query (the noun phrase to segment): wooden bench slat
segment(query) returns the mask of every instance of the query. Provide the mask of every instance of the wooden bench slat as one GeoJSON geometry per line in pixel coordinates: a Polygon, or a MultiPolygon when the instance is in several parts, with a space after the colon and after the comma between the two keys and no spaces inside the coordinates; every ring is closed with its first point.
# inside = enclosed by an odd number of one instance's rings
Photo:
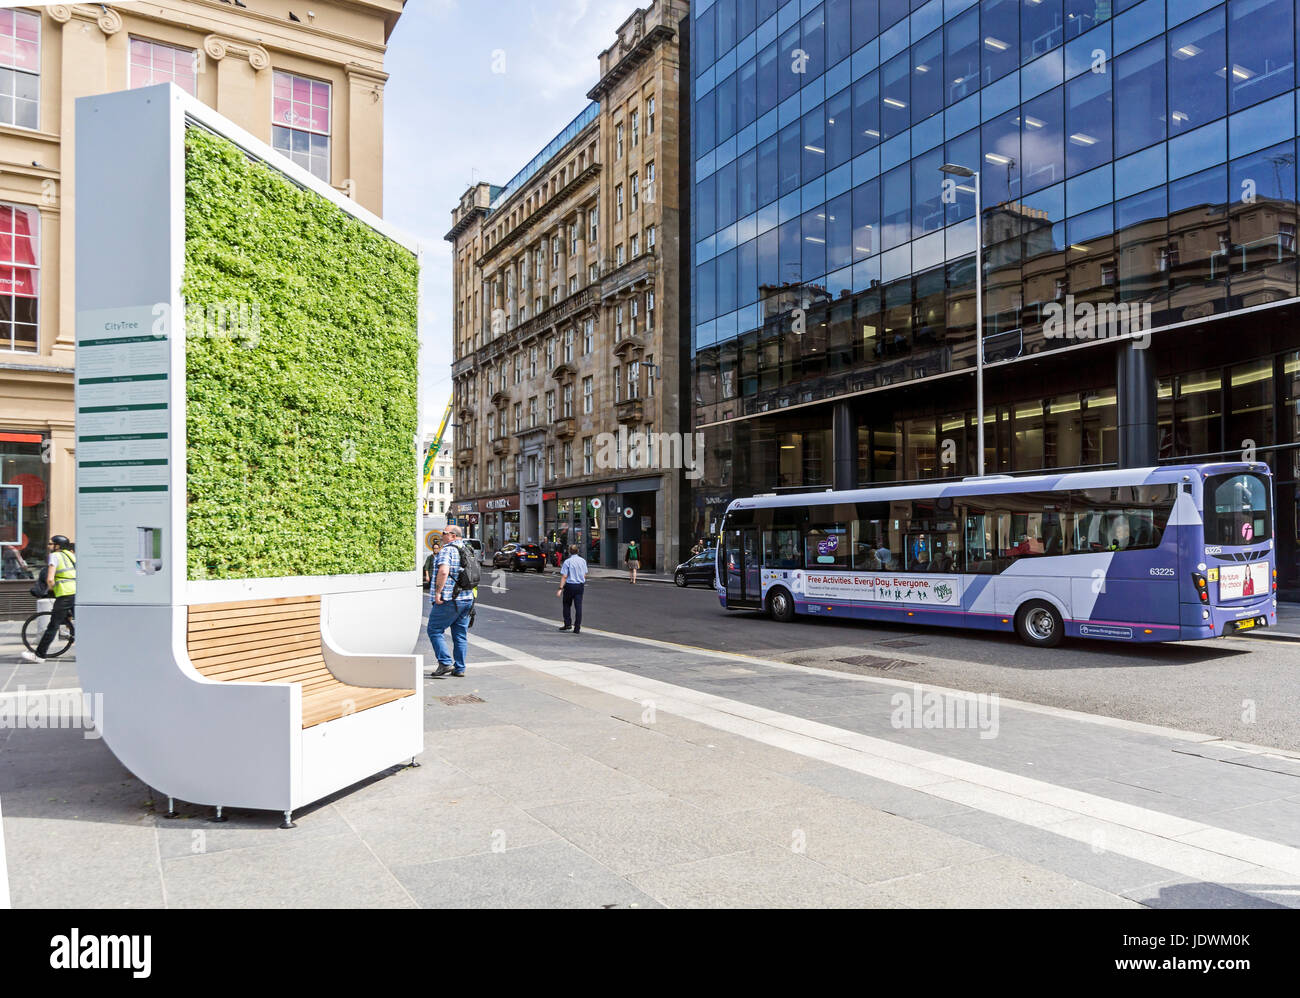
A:
{"type": "Polygon", "coordinates": [[[255,657],[262,652],[281,649],[287,652],[307,647],[320,647],[320,638],[318,634],[307,634],[283,638],[273,636],[268,638],[256,639],[216,647],[196,649],[191,654],[191,660],[203,660],[237,654],[246,654],[250,657],[255,657]]]}
{"type": "Polygon", "coordinates": [[[201,621],[190,621],[186,633],[193,635],[215,631],[219,632],[228,630],[295,621],[311,622],[320,620],[320,613],[312,612],[283,612],[254,618],[242,617],[231,617],[213,618],[201,621]]]}
{"type": "Polygon", "coordinates": [[[246,658],[236,658],[229,661],[215,664],[207,663],[195,663],[196,670],[208,678],[223,679],[236,673],[254,674],[268,667],[280,665],[288,666],[304,666],[314,664],[324,667],[324,662],[319,650],[307,649],[300,652],[292,658],[275,658],[267,657],[262,661],[250,660],[246,658]]]}
{"type": "Polygon", "coordinates": [[[187,645],[191,650],[199,651],[214,647],[234,646],[267,637],[278,637],[288,639],[299,636],[319,636],[319,622],[279,622],[274,625],[263,628],[243,628],[236,630],[217,632],[203,632],[187,637],[187,645]]]}
{"type": "Polygon", "coordinates": [[[310,595],[306,596],[284,597],[255,600],[235,601],[219,603],[201,604],[193,604],[188,607],[190,615],[202,615],[213,612],[248,609],[256,610],[260,608],[312,603],[319,604],[320,600],[320,595],[310,595]]]}

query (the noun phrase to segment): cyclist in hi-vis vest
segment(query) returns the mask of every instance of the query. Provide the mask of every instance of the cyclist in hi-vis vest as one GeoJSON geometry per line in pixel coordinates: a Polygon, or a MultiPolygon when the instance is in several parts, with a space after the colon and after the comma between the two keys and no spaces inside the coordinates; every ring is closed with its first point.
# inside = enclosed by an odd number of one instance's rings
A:
{"type": "Polygon", "coordinates": [[[65,535],[56,535],[49,540],[49,554],[47,572],[47,583],[54,594],[54,603],[49,623],[39,643],[35,653],[24,651],[22,657],[29,661],[42,662],[49,647],[61,627],[73,616],[76,587],[76,560],[72,544],[65,535]]]}

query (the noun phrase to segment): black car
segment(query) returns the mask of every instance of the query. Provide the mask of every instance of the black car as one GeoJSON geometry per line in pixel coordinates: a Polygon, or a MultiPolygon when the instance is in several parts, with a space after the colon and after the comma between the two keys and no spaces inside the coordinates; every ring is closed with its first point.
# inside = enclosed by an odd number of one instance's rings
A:
{"type": "Polygon", "coordinates": [[[514,571],[522,571],[533,569],[540,573],[545,571],[545,560],[540,546],[536,544],[512,542],[507,544],[494,554],[492,563],[494,568],[508,568],[514,571]]]}
{"type": "Polygon", "coordinates": [[[679,587],[685,587],[692,584],[704,584],[711,588],[715,585],[716,569],[716,549],[710,548],[705,550],[689,559],[676,568],[674,574],[674,582],[679,587]]]}

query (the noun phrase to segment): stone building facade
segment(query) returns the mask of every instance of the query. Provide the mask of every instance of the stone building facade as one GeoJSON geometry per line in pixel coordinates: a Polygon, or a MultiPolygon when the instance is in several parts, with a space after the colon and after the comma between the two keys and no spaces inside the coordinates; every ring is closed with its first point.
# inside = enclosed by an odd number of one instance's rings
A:
{"type": "Polygon", "coordinates": [[[382,213],[384,53],[406,0],[314,0],[309,4],[263,3],[233,4],[212,0],[153,0],[149,3],[63,3],[0,9],[0,482],[23,484],[25,546],[5,548],[0,580],[0,614],[18,612],[29,602],[26,568],[41,563],[49,534],[74,534],[73,374],[75,329],[73,133],[76,98],[171,81],[376,213],[382,213]]]}
{"type": "Polygon", "coordinates": [[[683,454],[674,450],[683,428],[681,326],[676,292],[681,262],[679,206],[679,83],[682,22],[689,7],[680,0],[657,0],[623,22],[616,43],[599,55],[600,80],[588,95],[592,102],[504,188],[481,182],[465,192],[452,214],[454,321],[454,386],[458,514],[478,513],[476,533],[489,547],[517,541],[579,543],[592,564],[621,565],[628,541],[639,543],[643,568],[670,568],[680,560],[683,454]]]}

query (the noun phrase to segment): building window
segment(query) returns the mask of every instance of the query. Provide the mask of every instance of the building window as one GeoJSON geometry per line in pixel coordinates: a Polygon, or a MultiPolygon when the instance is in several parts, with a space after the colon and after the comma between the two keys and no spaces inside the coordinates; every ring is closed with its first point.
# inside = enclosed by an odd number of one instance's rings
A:
{"type": "Polygon", "coordinates": [[[647,249],[653,249],[656,244],[656,227],[652,225],[646,229],[646,241],[647,249]]]}
{"type": "Polygon", "coordinates": [[[555,417],[555,408],[556,400],[554,390],[546,392],[545,398],[546,418],[548,425],[554,423],[555,417]]]}
{"type": "Polygon", "coordinates": [[[547,340],[545,349],[546,351],[546,369],[548,372],[554,370],[555,364],[555,349],[556,345],[555,338],[553,337],[547,340]]]}
{"type": "Polygon", "coordinates": [[[546,476],[548,481],[554,481],[556,469],[555,462],[555,450],[554,446],[548,446],[546,454],[547,466],[546,476]]]}
{"type": "Polygon", "coordinates": [[[650,96],[647,100],[646,111],[647,109],[647,124],[646,131],[647,135],[652,135],[655,131],[655,113],[656,105],[654,96],[650,96]]]}
{"type": "Polygon", "coordinates": [[[573,363],[574,329],[571,327],[564,331],[563,350],[564,363],[573,363]]]}
{"type": "Polygon", "coordinates": [[[513,407],[514,417],[514,424],[515,432],[521,432],[523,428],[523,411],[521,402],[516,402],[513,407]]]}
{"type": "Polygon", "coordinates": [[[546,251],[546,240],[543,240],[535,252],[535,278],[540,281],[544,275],[544,255],[546,251]]]}
{"type": "Polygon", "coordinates": [[[616,266],[621,267],[625,262],[625,247],[621,242],[616,248],[616,266]]]}
{"type": "Polygon", "coordinates": [[[534,345],[529,352],[529,378],[534,380],[537,376],[538,348],[534,345]]]}
{"type": "Polygon", "coordinates": [[[572,451],[571,444],[567,442],[563,444],[563,475],[567,478],[572,476],[572,451]]]}
{"type": "Polygon", "coordinates": [[[0,350],[34,352],[38,350],[39,259],[39,213],[36,209],[12,204],[0,203],[0,350]]]}
{"type": "Polygon", "coordinates": [[[630,178],[631,194],[631,211],[634,212],[638,210],[640,189],[639,182],[639,177],[637,173],[633,173],[630,178]]]}
{"type": "Polygon", "coordinates": [[[551,304],[553,305],[558,304],[560,297],[560,290],[559,286],[553,286],[551,290],[551,304]]]}
{"type": "Polygon", "coordinates": [[[133,37],[129,41],[130,63],[129,87],[134,88],[167,82],[173,82],[192,96],[196,95],[196,71],[197,55],[196,50],[176,47],[133,37]]]}
{"type": "Polygon", "coordinates": [[[528,424],[531,429],[537,427],[537,418],[538,412],[537,399],[535,396],[528,399],[528,424]]]}
{"type": "Polygon", "coordinates": [[[655,185],[655,165],[653,161],[646,164],[645,170],[646,188],[645,196],[647,203],[653,204],[655,200],[654,183],[655,185]]]}
{"type": "Polygon", "coordinates": [[[527,464],[528,474],[528,486],[534,486],[537,484],[537,459],[536,455],[529,455],[527,464]]]}
{"type": "Polygon", "coordinates": [[[552,269],[560,267],[560,258],[561,242],[559,238],[551,239],[552,259],[552,269]]]}
{"type": "Polygon", "coordinates": [[[39,129],[40,39],[40,16],[26,11],[0,10],[0,122],[30,129],[39,129]]]}
{"type": "Polygon", "coordinates": [[[593,439],[589,437],[583,439],[583,475],[591,475],[593,472],[593,439]]]}
{"type": "Polygon", "coordinates": [[[654,321],[655,299],[653,291],[647,292],[646,305],[647,312],[646,319],[646,329],[648,333],[654,329],[654,321]]]}
{"type": "Polygon", "coordinates": [[[584,321],[583,342],[583,355],[590,355],[594,348],[594,320],[588,319],[584,321]]]}
{"type": "Polygon", "coordinates": [[[615,307],[615,343],[623,338],[623,306],[620,304],[615,307]]]}
{"type": "Polygon", "coordinates": [[[517,386],[522,382],[522,359],[520,355],[516,355],[512,360],[513,384],[517,386]]]}
{"type": "Polygon", "coordinates": [[[330,182],[330,132],[331,84],[275,70],[273,77],[273,113],[272,146],[325,182],[330,182]]]}
{"type": "Polygon", "coordinates": [[[566,384],[563,388],[562,400],[563,399],[562,417],[567,419],[573,417],[573,388],[572,384],[566,384]]]}
{"type": "Polygon", "coordinates": [[[576,224],[571,224],[569,228],[570,236],[570,251],[571,255],[576,255],[578,251],[577,245],[578,241],[578,228],[576,224]]]}
{"type": "Polygon", "coordinates": [[[494,490],[496,481],[495,466],[494,462],[489,462],[487,468],[487,487],[489,491],[494,490]]]}
{"type": "Polygon", "coordinates": [[[632,335],[636,335],[638,325],[637,320],[639,316],[639,298],[633,297],[630,303],[630,331],[632,335]]]}
{"type": "Polygon", "coordinates": [[[632,234],[630,242],[630,256],[634,259],[640,255],[640,238],[639,234],[632,234]]]}
{"type": "Polygon", "coordinates": [[[616,125],[616,160],[621,158],[623,154],[624,140],[624,125],[620,123],[616,125]]]}
{"type": "Polygon", "coordinates": [[[653,356],[647,354],[644,365],[646,369],[645,381],[646,389],[646,398],[654,398],[654,382],[656,375],[653,369],[653,356]]]}
{"type": "Polygon", "coordinates": [[[640,362],[634,361],[628,364],[628,373],[627,377],[628,397],[629,400],[640,398],[640,362]]]}
{"type": "Polygon", "coordinates": [[[588,265],[588,278],[589,282],[593,283],[599,279],[599,269],[597,263],[594,262],[588,265]]]}
{"type": "Polygon", "coordinates": [[[583,410],[584,414],[591,414],[594,410],[594,378],[589,376],[583,379],[583,410]]]}
{"type": "Polygon", "coordinates": [[[589,211],[588,217],[589,221],[589,242],[595,244],[598,240],[598,206],[593,206],[589,211]]]}
{"type": "Polygon", "coordinates": [[[640,116],[638,111],[633,110],[630,115],[631,145],[635,148],[639,142],[639,124],[640,116]]]}
{"type": "Polygon", "coordinates": [[[614,400],[616,404],[622,402],[621,375],[621,368],[615,367],[613,370],[614,400]]]}
{"type": "Polygon", "coordinates": [[[495,428],[495,414],[490,412],[487,416],[487,433],[489,442],[494,439],[496,435],[495,428]]]}
{"type": "Polygon", "coordinates": [[[616,221],[622,221],[624,214],[624,201],[623,184],[616,185],[616,221]]]}
{"type": "Polygon", "coordinates": [[[577,277],[576,276],[570,276],[568,280],[568,294],[571,295],[575,294],[577,290],[577,277]]]}

